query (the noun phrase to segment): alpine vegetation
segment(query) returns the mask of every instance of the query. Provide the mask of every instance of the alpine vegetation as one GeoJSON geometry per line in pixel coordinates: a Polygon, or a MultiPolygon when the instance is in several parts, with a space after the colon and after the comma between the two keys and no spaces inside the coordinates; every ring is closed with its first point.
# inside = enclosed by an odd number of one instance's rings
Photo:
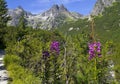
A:
{"type": "MultiPolygon", "coordinates": [[[[63,5],[54,5],[48,10],[40,14],[33,15],[33,14],[25,11],[21,6],[16,9],[7,9],[7,4],[4,0],[0,0],[0,49],[5,50],[5,55],[3,60],[4,62],[4,66],[8,73],[8,78],[5,80],[10,84],[119,84],[120,82],[120,43],[120,14],[120,2],[116,0],[115,1],[109,0],[97,0],[93,13],[89,15],[90,19],[88,16],[84,16],[80,14],[71,12],[63,5]],[[100,11],[96,10],[99,9],[100,11]]],[[[0,71],[4,68],[0,67],[0,71]]],[[[0,73],[0,76],[4,75],[0,73]]],[[[1,82],[3,80],[0,80],[0,84],[1,82]]],[[[2,55],[0,52],[0,56],[2,55]]]]}

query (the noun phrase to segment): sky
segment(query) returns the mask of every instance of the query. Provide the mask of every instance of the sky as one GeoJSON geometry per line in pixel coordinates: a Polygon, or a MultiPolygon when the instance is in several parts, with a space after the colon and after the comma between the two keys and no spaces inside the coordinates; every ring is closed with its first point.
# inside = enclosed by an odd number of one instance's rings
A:
{"type": "Polygon", "coordinates": [[[8,8],[13,9],[18,8],[16,7],[20,6],[25,10],[34,14],[37,14],[43,12],[47,10],[51,7],[53,6],[51,5],[58,4],[58,5],[63,4],[69,11],[76,12],[77,12],[84,15],[88,15],[90,13],[94,6],[97,0],[6,0],[8,7],[8,8]]]}

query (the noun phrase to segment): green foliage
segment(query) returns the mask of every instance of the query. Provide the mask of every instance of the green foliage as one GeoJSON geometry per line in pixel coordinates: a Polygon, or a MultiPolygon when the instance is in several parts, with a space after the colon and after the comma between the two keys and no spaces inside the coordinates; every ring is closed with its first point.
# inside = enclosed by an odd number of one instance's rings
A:
{"type": "Polygon", "coordinates": [[[22,84],[41,84],[41,82],[39,78],[35,77],[32,73],[33,72],[28,71],[30,70],[25,69],[19,65],[18,64],[12,63],[13,64],[9,64],[8,68],[7,68],[9,72],[9,75],[12,80],[12,81],[9,82],[12,84],[17,84],[15,83],[22,84]]]}
{"type": "Polygon", "coordinates": [[[18,37],[17,33],[18,35],[17,28],[15,27],[6,27],[8,28],[4,28],[5,33],[3,37],[4,38],[3,41],[5,46],[9,46],[11,43],[11,45],[16,43],[17,39],[17,35],[18,37]]]}
{"type": "Polygon", "coordinates": [[[119,52],[120,46],[119,42],[118,44],[114,45],[115,46],[113,51],[114,53],[112,58],[115,66],[113,69],[114,71],[115,69],[116,75],[116,79],[120,84],[120,60],[119,62],[120,58],[119,55],[120,57],[120,50],[119,52]]]}
{"type": "MultiPolygon", "coordinates": [[[[120,7],[120,2],[117,2],[112,5],[114,6],[107,7],[103,13],[101,14],[103,15],[95,16],[94,20],[95,24],[95,37],[102,41],[103,43],[107,41],[113,40],[114,42],[118,42],[120,41],[119,37],[120,39],[120,33],[119,35],[120,27],[120,23],[119,25],[120,21],[119,23],[120,15],[119,16],[120,12],[119,9],[120,7]]],[[[89,19],[79,19],[79,20],[74,22],[74,21],[72,22],[63,24],[60,28],[57,29],[62,33],[66,35],[66,34],[69,35],[73,35],[78,34],[84,32],[87,34],[89,34],[91,32],[90,29],[91,28],[90,23],[88,20],[89,19]],[[74,29],[70,31],[69,29],[72,28],[74,29]],[[78,30],[76,29],[79,28],[78,30]]]]}
{"type": "Polygon", "coordinates": [[[17,27],[21,29],[25,29],[26,27],[26,19],[24,17],[24,13],[22,13],[18,23],[18,26],[17,27]]]}
{"type": "Polygon", "coordinates": [[[3,37],[5,32],[4,28],[6,27],[7,23],[10,19],[10,17],[8,17],[7,12],[8,11],[6,2],[4,1],[6,0],[0,0],[0,47],[1,49],[5,48],[4,42],[3,41],[3,37]]]}
{"type": "Polygon", "coordinates": [[[40,82],[39,78],[35,77],[31,71],[26,69],[21,66],[22,61],[20,57],[13,55],[6,55],[4,59],[4,63],[7,68],[8,72],[9,70],[9,75],[11,79],[9,82],[12,84],[17,84],[15,83],[24,84],[39,84],[41,81],[40,82]]]}
{"type": "Polygon", "coordinates": [[[89,33],[89,28],[88,30],[89,26],[89,21],[88,23],[87,19],[82,20],[84,19],[80,19],[77,21],[72,21],[68,23],[66,23],[59,27],[58,30],[59,31],[64,34],[67,35],[65,34],[69,35],[73,35],[78,34],[84,32],[89,33]],[[70,31],[69,29],[72,28],[74,29],[70,31]]]}
{"type": "MultiPolygon", "coordinates": [[[[119,42],[119,35],[120,37],[119,30],[120,29],[119,22],[119,13],[120,15],[119,8],[119,3],[114,3],[114,5],[108,8],[106,8],[102,15],[97,16],[94,18],[95,24],[95,38],[96,40],[100,40],[102,43],[102,53],[101,51],[102,56],[101,58],[97,57],[96,57],[90,61],[88,59],[88,43],[91,42],[90,32],[90,22],[86,19],[83,20],[81,19],[77,21],[73,22],[67,23],[61,27],[56,30],[51,29],[50,31],[38,29],[34,29],[25,27],[24,21],[24,17],[22,15],[19,24],[19,28],[15,27],[9,27],[5,28],[4,32],[5,32],[3,40],[6,46],[6,55],[4,59],[4,62],[6,67],[9,72],[9,75],[11,79],[10,83],[13,84],[105,84],[109,84],[114,82],[114,79],[112,79],[108,80],[109,71],[109,62],[112,60],[114,64],[115,68],[110,68],[116,72],[116,78],[115,82],[119,81],[120,80],[119,73],[120,75],[119,58],[120,53],[119,50],[120,47],[119,42]],[[60,52],[58,56],[54,53],[50,51],[50,45],[52,41],[58,41],[60,44],[60,52]],[[44,59],[42,51],[48,51],[50,55],[49,57],[45,58],[44,59]],[[69,30],[72,26],[73,30],[69,30]]],[[[55,21],[59,21],[59,18],[58,20],[55,21]]]]}
{"type": "Polygon", "coordinates": [[[119,10],[120,6],[120,3],[118,2],[119,3],[114,3],[113,6],[106,8],[105,11],[104,11],[102,16],[100,17],[96,17],[95,20],[95,25],[96,29],[95,29],[97,37],[104,41],[111,40],[116,41],[114,42],[119,42],[120,41],[119,37],[120,39],[120,33],[119,35],[120,27],[119,23],[120,15],[119,17],[120,11],[119,12],[120,8],[119,10]]]}
{"type": "Polygon", "coordinates": [[[8,11],[6,2],[4,1],[6,0],[0,0],[0,29],[6,26],[7,23],[10,18],[10,17],[7,16],[7,11],[8,11]]]}
{"type": "MultiPolygon", "coordinates": [[[[113,6],[106,8],[102,15],[97,16],[94,18],[95,26],[95,37],[96,39],[101,41],[103,43],[103,47],[104,46],[102,51],[103,55],[102,59],[99,60],[103,63],[102,65],[99,63],[96,65],[99,66],[98,69],[99,80],[98,81],[103,83],[104,82],[108,82],[108,81],[104,75],[103,74],[107,73],[108,69],[106,68],[108,65],[108,61],[109,63],[110,59],[114,60],[115,65],[116,75],[116,76],[119,81],[119,65],[120,63],[117,61],[115,60],[119,60],[119,54],[120,56],[118,49],[119,51],[119,47],[120,33],[119,34],[120,28],[119,22],[120,16],[119,17],[120,12],[119,10],[120,6],[120,3],[118,2],[116,3],[114,3],[113,6]],[[106,43],[104,42],[108,42],[107,41],[111,43],[104,44],[106,43]],[[110,53],[110,55],[109,55],[105,53],[110,53]],[[110,42],[112,41],[112,43],[110,42]],[[114,46],[113,44],[114,42],[114,46]],[[114,50],[115,49],[117,50],[114,50]],[[103,69],[100,69],[101,68],[103,69]]],[[[89,35],[90,31],[90,24],[87,20],[87,19],[85,20],[79,20],[75,22],[71,22],[71,23],[63,25],[63,26],[58,29],[59,31],[66,35],[73,36],[77,34],[80,34],[84,32],[85,33],[89,35]],[[77,31],[76,28],[80,27],[79,28],[81,29],[77,31]],[[70,28],[73,28],[73,30],[69,31],[70,28]]],[[[94,73],[94,69],[93,71],[92,68],[94,62],[89,63],[82,61],[82,62],[81,66],[82,64],[84,65],[81,70],[83,69],[83,71],[87,72],[86,75],[88,77],[84,77],[82,74],[78,73],[81,75],[76,75],[76,77],[78,77],[76,81],[77,84],[79,82],[77,82],[78,80],[81,84],[83,80],[86,81],[84,80],[90,81],[89,77],[90,79],[92,75],[92,74],[87,75],[89,71],[91,69],[94,73]],[[87,67],[89,70],[86,70],[87,67]],[[86,67],[86,68],[84,67],[85,65],[86,67]],[[90,66],[87,66],[88,65],[90,66]]],[[[79,58],[83,60],[86,59],[84,54],[88,52],[85,51],[83,55],[81,54],[81,58],[79,58]],[[82,57],[83,56],[83,59],[82,57]]],[[[85,50],[85,49],[83,46],[85,45],[83,43],[81,46],[83,48],[81,48],[79,46],[78,50],[79,48],[82,50],[79,51],[85,50]]],[[[85,42],[84,39],[81,41],[85,42]]],[[[74,38],[75,40],[75,37],[71,37],[74,38]]],[[[80,39],[79,42],[81,43],[80,39]]],[[[66,50],[70,51],[69,49],[66,50]]],[[[82,37],[80,36],[79,36],[80,38],[82,37]]],[[[78,43],[76,42],[75,42],[76,44],[78,43]]],[[[69,42],[71,42],[70,40],[69,42]]],[[[74,53],[76,53],[75,51],[74,53]]],[[[73,43],[73,40],[72,41],[73,43]]]]}
{"type": "Polygon", "coordinates": [[[13,55],[6,55],[4,59],[4,63],[7,68],[8,66],[9,65],[15,63],[19,65],[19,63],[20,65],[22,61],[20,57],[13,55]]]}
{"type": "MultiPolygon", "coordinates": [[[[4,60],[5,65],[8,70],[13,81],[10,83],[20,82],[22,84],[36,84],[36,83],[31,83],[33,82],[32,77],[35,78],[31,75],[29,75],[29,73],[33,73],[34,76],[40,78],[40,80],[44,83],[48,82],[49,83],[55,82],[54,81],[53,76],[48,75],[50,74],[54,74],[52,68],[54,68],[53,64],[55,64],[51,61],[55,61],[54,60],[51,54],[51,58],[49,59],[51,62],[46,62],[43,58],[42,52],[45,50],[50,51],[50,42],[55,40],[60,42],[61,44],[64,41],[62,36],[57,32],[49,32],[44,30],[36,29],[38,30],[27,28],[23,30],[12,27],[8,27],[8,30],[5,31],[8,32],[9,30],[9,33],[6,33],[4,37],[4,40],[7,47],[6,48],[6,54],[7,54],[4,60]],[[23,74],[24,74],[27,73],[26,76],[28,75],[27,79],[25,79],[25,81],[22,80],[24,79],[18,79],[21,78],[25,78],[23,74]],[[22,72],[26,69],[32,71],[30,72],[22,72]],[[27,83],[25,82],[26,80],[31,81],[27,83]],[[16,67],[11,67],[15,64],[16,67]],[[19,74],[15,74],[18,73],[20,71],[21,73],[19,74]],[[19,70],[16,70],[17,69],[19,70]]],[[[61,56],[58,61],[57,59],[57,62],[60,62],[61,58],[60,60],[61,56]]],[[[60,73],[61,71],[59,72],[59,71],[55,73],[57,74],[60,73]]],[[[37,84],[40,84],[38,82],[37,84]]]]}

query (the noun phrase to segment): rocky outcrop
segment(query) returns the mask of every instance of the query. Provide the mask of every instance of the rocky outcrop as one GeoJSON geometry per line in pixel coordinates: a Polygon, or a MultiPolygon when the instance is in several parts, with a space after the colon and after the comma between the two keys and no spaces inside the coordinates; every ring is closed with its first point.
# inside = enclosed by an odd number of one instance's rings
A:
{"type": "Polygon", "coordinates": [[[91,15],[96,15],[100,14],[104,11],[105,7],[111,6],[113,2],[118,1],[116,0],[97,0],[97,1],[91,13],[91,15]]]}

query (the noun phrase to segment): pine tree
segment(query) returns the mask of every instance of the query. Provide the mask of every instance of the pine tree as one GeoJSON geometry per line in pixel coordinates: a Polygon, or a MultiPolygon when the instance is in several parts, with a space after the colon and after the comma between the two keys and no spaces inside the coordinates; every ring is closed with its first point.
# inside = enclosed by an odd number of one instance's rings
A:
{"type": "Polygon", "coordinates": [[[23,29],[27,28],[26,27],[26,19],[24,17],[24,13],[22,13],[18,23],[18,28],[23,29]]]}
{"type": "Polygon", "coordinates": [[[8,9],[7,8],[7,2],[6,4],[5,0],[0,0],[0,28],[2,28],[6,26],[8,21],[9,21],[10,18],[7,14],[8,9]]]}

